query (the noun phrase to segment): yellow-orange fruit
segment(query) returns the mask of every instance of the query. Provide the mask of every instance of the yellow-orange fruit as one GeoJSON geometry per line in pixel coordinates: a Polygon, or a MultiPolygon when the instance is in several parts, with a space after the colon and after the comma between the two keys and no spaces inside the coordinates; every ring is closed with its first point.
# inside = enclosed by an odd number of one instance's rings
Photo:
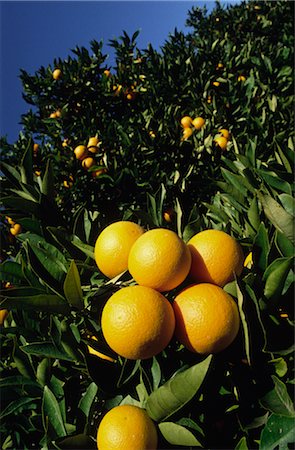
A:
{"type": "Polygon", "coordinates": [[[106,303],[103,309],[101,321],[102,332],[107,343],[114,352],[121,356],[132,360],[141,359],[148,359],[160,353],[169,343],[173,335],[175,327],[175,320],[172,306],[166,298],[159,292],[153,289],[147,287],[134,285],[125,287],[114,293],[106,303]]]}
{"type": "Polygon", "coordinates": [[[111,224],[104,229],[99,235],[96,241],[95,248],[95,261],[100,271],[109,278],[113,278],[128,269],[128,259],[131,248],[137,239],[144,233],[144,229],[142,227],[135,223],[127,221],[119,221],[111,224]]]}
{"type": "Polygon", "coordinates": [[[216,144],[221,150],[225,150],[227,147],[228,140],[225,137],[221,136],[214,139],[215,146],[216,144]]]}
{"type": "Polygon", "coordinates": [[[54,70],[52,74],[54,80],[56,80],[60,79],[62,75],[62,71],[61,70],[57,68],[57,69],[54,70]]]}
{"type": "Polygon", "coordinates": [[[221,351],[228,347],[236,337],[239,330],[240,320],[238,309],[236,304],[232,297],[224,291],[218,286],[207,283],[202,283],[187,287],[177,295],[173,303],[173,307],[176,321],[175,336],[188,350],[202,354],[216,353],[221,351]]]}
{"type": "Polygon", "coordinates": [[[103,418],[99,426],[97,436],[97,446],[99,450],[156,450],[158,443],[157,429],[153,422],[148,415],[146,411],[136,406],[130,405],[120,405],[110,410],[103,418]]]}
{"type": "Polygon", "coordinates": [[[192,257],[192,261],[190,271],[190,277],[196,282],[206,282],[218,285],[223,286],[229,282],[234,280],[235,275],[238,276],[242,273],[244,258],[242,249],[239,243],[230,235],[221,230],[205,230],[198,233],[189,240],[188,244],[192,257]]]}
{"type": "Polygon", "coordinates": [[[183,128],[189,128],[191,126],[192,122],[192,118],[189,116],[183,116],[181,120],[181,124],[183,128]]]}
{"type": "Polygon", "coordinates": [[[148,231],[138,238],[130,250],[128,261],[128,267],[129,271],[137,283],[141,285],[150,287],[160,291],[168,291],[175,288],[184,281],[190,269],[191,261],[191,255],[189,250],[185,243],[179,238],[175,232],[161,228],[148,231]]]}
{"type": "Polygon", "coordinates": [[[77,159],[79,160],[83,160],[87,155],[87,150],[86,146],[82,145],[80,145],[75,148],[74,153],[77,159]]]}
{"type": "Polygon", "coordinates": [[[90,168],[95,164],[95,160],[94,159],[90,157],[85,157],[87,158],[83,159],[82,163],[82,167],[85,169],[89,169],[90,168]]]}
{"type": "Polygon", "coordinates": [[[192,124],[196,130],[200,130],[204,125],[205,124],[205,120],[201,117],[196,117],[192,122],[192,124]]]}

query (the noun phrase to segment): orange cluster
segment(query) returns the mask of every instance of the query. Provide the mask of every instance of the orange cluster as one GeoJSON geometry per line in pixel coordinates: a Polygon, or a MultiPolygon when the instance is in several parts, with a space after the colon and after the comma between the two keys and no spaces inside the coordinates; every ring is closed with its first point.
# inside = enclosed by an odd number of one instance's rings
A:
{"type": "MultiPolygon", "coordinates": [[[[74,150],[74,153],[76,157],[76,159],[80,160],[84,169],[87,170],[94,166],[95,164],[95,160],[93,156],[98,153],[101,143],[98,137],[94,136],[89,138],[87,146],[82,144],[78,145],[74,150]]],[[[94,176],[98,176],[101,174],[106,172],[107,170],[106,168],[102,168],[98,170],[93,172],[94,176]]]]}
{"type": "Polygon", "coordinates": [[[203,128],[205,124],[205,120],[201,117],[197,117],[193,119],[189,116],[183,116],[180,122],[182,127],[183,127],[183,135],[182,140],[186,140],[192,135],[194,130],[200,131],[203,128]]]}

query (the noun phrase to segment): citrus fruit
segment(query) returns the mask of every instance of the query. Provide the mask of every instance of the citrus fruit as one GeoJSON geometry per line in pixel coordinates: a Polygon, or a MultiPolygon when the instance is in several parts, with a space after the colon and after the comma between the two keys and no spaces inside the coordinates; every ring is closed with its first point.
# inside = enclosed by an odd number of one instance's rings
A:
{"type": "Polygon", "coordinates": [[[112,77],[111,76],[111,74],[110,70],[106,69],[107,70],[104,70],[103,74],[108,78],[112,77]]]}
{"type": "Polygon", "coordinates": [[[10,217],[6,216],[6,219],[8,223],[9,224],[13,226],[15,225],[15,221],[10,217]]]}
{"type": "Polygon", "coordinates": [[[232,297],[224,291],[221,287],[207,283],[202,283],[189,286],[179,293],[176,297],[173,303],[173,307],[176,321],[175,336],[188,350],[202,354],[217,353],[229,346],[235,338],[239,330],[240,320],[238,309],[236,304],[232,297]]]}
{"type": "Polygon", "coordinates": [[[15,236],[21,233],[22,229],[21,225],[16,223],[16,224],[13,225],[10,229],[10,233],[14,236],[15,236]]]}
{"type": "Polygon", "coordinates": [[[61,78],[62,74],[61,70],[59,69],[55,69],[52,74],[54,80],[57,80],[61,78]]]}
{"type": "Polygon", "coordinates": [[[95,260],[98,267],[101,272],[108,277],[112,278],[118,275],[128,269],[128,258],[130,250],[135,241],[144,233],[143,228],[133,222],[125,221],[119,221],[111,224],[104,229],[97,238],[95,246],[95,260]]]}
{"type": "Polygon", "coordinates": [[[196,117],[192,122],[192,124],[196,130],[200,130],[204,125],[205,124],[205,120],[201,117],[196,117]]]}
{"type": "Polygon", "coordinates": [[[244,258],[242,248],[236,240],[228,234],[219,230],[205,230],[198,233],[191,238],[188,243],[188,247],[191,251],[192,261],[190,272],[191,278],[196,282],[206,282],[218,285],[223,286],[229,282],[234,280],[235,274],[238,276],[242,273],[244,258]]]}
{"type": "Polygon", "coordinates": [[[95,160],[91,157],[88,157],[84,158],[82,162],[82,166],[84,169],[88,169],[92,167],[95,163],[95,160]]]}
{"type": "Polygon", "coordinates": [[[189,116],[183,116],[181,120],[181,124],[183,128],[188,128],[190,127],[192,122],[192,118],[189,116]]]}
{"type": "Polygon", "coordinates": [[[214,143],[219,147],[220,147],[221,150],[225,150],[227,147],[227,142],[228,142],[226,138],[222,136],[221,136],[219,137],[218,137],[214,139],[214,143]]]}
{"type": "Polygon", "coordinates": [[[220,129],[219,132],[221,136],[228,140],[230,138],[230,134],[228,130],[226,129],[220,129]]]}
{"type": "Polygon", "coordinates": [[[34,142],[33,148],[33,152],[36,153],[37,153],[39,148],[39,144],[35,143],[34,142]]]}
{"type": "Polygon", "coordinates": [[[50,118],[57,118],[56,112],[54,112],[50,114],[49,117],[50,118]]]}
{"type": "Polygon", "coordinates": [[[191,255],[189,250],[185,243],[179,238],[175,232],[161,228],[151,230],[140,236],[131,248],[128,261],[128,267],[129,271],[137,283],[141,285],[150,287],[160,291],[168,291],[175,288],[184,281],[190,269],[191,261],[191,255]]]}
{"type": "Polygon", "coordinates": [[[185,128],[183,131],[183,140],[185,140],[189,138],[193,133],[193,130],[190,128],[185,128]]]}
{"type": "Polygon", "coordinates": [[[107,169],[105,168],[101,168],[103,169],[99,169],[93,172],[92,173],[93,178],[96,178],[105,173],[107,173],[107,169]]]}
{"type": "Polygon", "coordinates": [[[174,332],[175,324],[175,320],[172,307],[168,300],[159,292],[148,287],[135,285],[122,288],[111,296],[103,308],[101,323],[102,330],[105,340],[112,350],[121,356],[133,360],[150,358],[161,352],[169,343],[174,332]]]}
{"type": "Polygon", "coordinates": [[[84,159],[86,157],[87,153],[87,151],[86,146],[82,145],[78,145],[74,150],[74,153],[77,159],[80,160],[84,159]]]}
{"type": "Polygon", "coordinates": [[[216,87],[219,87],[220,86],[220,82],[216,81],[215,80],[212,84],[216,87]]]}
{"type": "Polygon", "coordinates": [[[240,82],[244,82],[246,79],[247,78],[243,75],[241,75],[238,77],[238,81],[240,82]]]}
{"type": "Polygon", "coordinates": [[[3,309],[1,310],[0,311],[0,326],[2,326],[3,325],[6,318],[9,312],[8,311],[8,310],[3,309]]]}
{"type": "Polygon", "coordinates": [[[100,423],[97,434],[97,445],[99,450],[155,450],[157,447],[158,439],[156,427],[153,422],[144,409],[131,405],[120,405],[113,408],[105,415],[100,423]]]}
{"type": "Polygon", "coordinates": [[[99,139],[95,136],[94,137],[90,137],[88,141],[87,147],[89,150],[89,147],[97,147],[98,143],[99,143],[99,139]]]}
{"type": "Polygon", "coordinates": [[[164,211],[163,216],[164,220],[169,223],[172,222],[172,221],[175,216],[175,210],[174,212],[173,208],[168,208],[164,211]]]}

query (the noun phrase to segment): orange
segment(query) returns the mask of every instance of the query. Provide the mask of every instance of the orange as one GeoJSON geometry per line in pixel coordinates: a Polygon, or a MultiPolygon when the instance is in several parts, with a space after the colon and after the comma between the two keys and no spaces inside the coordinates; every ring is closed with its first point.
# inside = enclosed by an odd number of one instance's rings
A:
{"type": "Polygon", "coordinates": [[[128,269],[128,258],[131,247],[140,236],[144,233],[144,229],[135,223],[127,221],[119,221],[111,224],[104,229],[99,235],[96,241],[95,248],[95,261],[100,271],[109,278],[113,278],[128,269]]]}
{"type": "Polygon", "coordinates": [[[82,162],[82,166],[84,169],[88,169],[92,167],[95,163],[95,160],[91,157],[88,157],[84,158],[82,162]]]}
{"type": "Polygon", "coordinates": [[[219,87],[220,86],[220,82],[216,81],[215,80],[212,84],[216,87],[219,87]]]}
{"type": "Polygon", "coordinates": [[[49,118],[57,118],[56,112],[54,112],[50,114],[49,118]]]}
{"type": "Polygon", "coordinates": [[[168,208],[164,211],[163,216],[164,220],[169,223],[172,222],[173,219],[175,215],[175,210],[174,212],[173,208],[168,208]]]}
{"type": "Polygon", "coordinates": [[[22,229],[21,225],[16,223],[16,224],[13,225],[10,229],[10,233],[14,236],[15,236],[21,233],[22,229]]]}
{"type": "Polygon", "coordinates": [[[110,70],[106,69],[107,70],[104,70],[103,74],[108,78],[112,77],[111,76],[111,74],[110,70]]]}
{"type": "Polygon", "coordinates": [[[144,409],[131,405],[120,405],[110,410],[103,418],[99,426],[97,436],[97,446],[99,450],[156,450],[158,442],[157,430],[155,425],[144,409]]]}
{"type": "Polygon", "coordinates": [[[177,295],[174,301],[173,306],[176,321],[175,336],[188,350],[202,354],[216,353],[222,351],[231,344],[237,335],[240,324],[240,319],[237,306],[233,298],[219,287],[208,283],[202,283],[190,286],[186,288],[177,295]]]}
{"type": "Polygon", "coordinates": [[[150,358],[161,352],[169,343],[173,335],[175,326],[175,320],[172,306],[169,302],[162,294],[155,290],[148,287],[135,285],[122,288],[111,296],[105,305],[102,313],[101,324],[103,334],[106,341],[112,350],[121,356],[133,360],[150,358]]]}
{"type": "Polygon", "coordinates": [[[221,63],[218,63],[216,68],[219,69],[223,69],[224,67],[225,66],[221,63]]]}
{"type": "Polygon", "coordinates": [[[246,78],[244,75],[240,75],[238,78],[238,81],[243,82],[247,79],[246,78]]]}
{"type": "Polygon", "coordinates": [[[35,143],[34,142],[33,148],[33,152],[36,153],[37,153],[39,148],[39,144],[35,143]]]}
{"type": "Polygon", "coordinates": [[[188,128],[190,127],[192,122],[192,118],[189,116],[183,116],[181,120],[181,124],[183,128],[188,128]]]}
{"type": "Polygon", "coordinates": [[[87,151],[86,146],[82,145],[80,145],[75,148],[74,153],[77,159],[81,160],[85,158],[87,154],[87,151]]]}
{"type": "Polygon", "coordinates": [[[9,224],[13,226],[15,225],[15,221],[10,217],[6,216],[6,219],[8,223],[9,224]]]}
{"type": "Polygon", "coordinates": [[[192,124],[195,128],[196,130],[200,130],[204,125],[205,124],[205,120],[201,117],[196,117],[192,122],[192,124]]]}
{"type": "Polygon", "coordinates": [[[62,114],[60,110],[57,110],[55,113],[56,118],[60,118],[62,114]]]}
{"type": "Polygon", "coordinates": [[[136,95],[134,92],[130,92],[126,94],[126,99],[129,101],[133,101],[135,99],[136,95]]]}
{"type": "Polygon", "coordinates": [[[107,169],[105,168],[101,168],[103,169],[99,169],[93,172],[92,173],[93,178],[96,178],[105,173],[107,173],[107,169]]]}
{"type": "Polygon", "coordinates": [[[128,261],[128,267],[129,271],[137,283],[143,286],[147,286],[155,289],[159,291],[168,291],[175,288],[184,281],[187,276],[190,269],[191,261],[191,255],[189,250],[185,243],[178,237],[176,233],[167,229],[159,228],[148,231],[138,238],[138,239],[131,248],[128,261]]]}
{"type": "Polygon", "coordinates": [[[5,320],[9,312],[8,310],[3,309],[1,310],[0,311],[0,326],[3,326],[5,320]]]}
{"type": "Polygon", "coordinates": [[[92,147],[96,147],[98,145],[99,141],[99,140],[95,135],[94,137],[90,137],[88,141],[87,148],[92,147]]]}
{"type": "Polygon", "coordinates": [[[196,234],[189,240],[188,245],[192,255],[192,261],[190,273],[191,278],[196,282],[207,282],[222,286],[234,280],[235,273],[238,277],[242,272],[244,259],[242,248],[238,242],[231,236],[223,231],[215,230],[205,230],[196,234]]]}
{"type": "Polygon", "coordinates": [[[230,134],[228,130],[226,129],[220,129],[219,132],[221,135],[223,137],[228,140],[229,140],[230,136],[230,134]]]}
{"type": "Polygon", "coordinates": [[[186,140],[187,139],[193,134],[193,130],[190,128],[184,128],[183,132],[183,136],[182,140],[186,140]]]}
{"type": "Polygon", "coordinates": [[[62,75],[62,71],[59,69],[55,69],[52,74],[54,80],[56,80],[60,79],[62,75]]]}
{"type": "Polygon", "coordinates": [[[227,147],[228,140],[223,136],[219,136],[221,137],[218,137],[214,139],[214,143],[219,147],[220,147],[221,150],[225,150],[227,147]]]}

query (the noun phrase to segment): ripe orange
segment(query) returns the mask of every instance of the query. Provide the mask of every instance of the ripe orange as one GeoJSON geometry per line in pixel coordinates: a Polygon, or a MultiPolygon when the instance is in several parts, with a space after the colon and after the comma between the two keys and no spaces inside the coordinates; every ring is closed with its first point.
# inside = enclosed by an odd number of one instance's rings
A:
{"type": "Polygon", "coordinates": [[[76,157],[78,160],[82,160],[86,157],[87,153],[87,151],[86,146],[82,145],[80,145],[75,148],[74,153],[76,157]]]}
{"type": "Polygon", "coordinates": [[[216,87],[219,87],[220,86],[220,82],[216,81],[215,80],[212,84],[216,87]]]}
{"type": "Polygon", "coordinates": [[[57,110],[55,113],[55,117],[58,118],[60,118],[62,115],[61,110],[57,110]]]}
{"type": "Polygon", "coordinates": [[[188,243],[188,247],[191,251],[192,261],[190,272],[191,278],[196,282],[207,282],[222,286],[234,280],[235,273],[239,277],[243,268],[244,257],[242,249],[239,243],[230,235],[222,231],[211,229],[213,230],[205,230],[198,233],[191,238],[188,243]]]}
{"type": "Polygon", "coordinates": [[[56,112],[54,112],[50,114],[49,118],[57,118],[56,112]]]}
{"type": "Polygon", "coordinates": [[[56,80],[60,79],[62,75],[62,71],[59,69],[55,69],[52,74],[54,80],[56,80]]]}
{"type": "Polygon", "coordinates": [[[99,141],[98,137],[94,136],[95,137],[90,137],[88,141],[87,148],[92,147],[96,147],[98,145],[99,141]]]}
{"type": "Polygon", "coordinates": [[[162,294],[155,290],[148,287],[135,285],[122,288],[111,296],[105,305],[102,313],[101,324],[103,334],[106,341],[112,350],[121,356],[133,360],[150,358],[161,352],[169,343],[173,335],[175,326],[175,320],[172,306],[169,302],[162,294]]]}
{"type": "Polygon", "coordinates": [[[99,169],[93,172],[92,173],[92,177],[95,178],[96,178],[105,173],[107,173],[107,169],[105,168],[101,168],[103,169],[99,169]]]}
{"type": "Polygon", "coordinates": [[[128,258],[130,250],[135,241],[144,233],[144,229],[135,223],[127,221],[119,221],[111,224],[104,229],[99,235],[96,241],[95,248],[95,261],[100,271],[109,278],[113,278],[128,269],[128,258]]]}
{"type": "Polygon", "coordinates": [[[33,149],[33,153],[36,154],[37,153],[39,148],[39,144],[35,143],[34,142],[33,149]]]}
{"type": "Polygon", "coordinates": [[[187,139],[193,134],[193,130],[190,128],[184,128],[183,132],[183,136],[182,140],[186,140],[187,139]]]}
{"type": "Polygon", "coordinates": [[[5,320],[9,312],[8,310],[3,309],[1,310],[0,311],[0,326],[3,326],[5,320]]]}
{"type": "Polygon", "coordinates": [[[243,75],[241,75],[238,77],[238,81],[240,82],[244,82],[246,79],[247,78],[243,75]]]}
{"type": "Polygon", "coordinates": [[[185,243],[179,238],[175,232],[161,228],[151,230],[140,236],[131,248],[128,260],[128,267],[129,271],[138,284],[150,287],[160,291],[168,291],[175,288],[184,281],[190,269],[191,261],[191,255],[189,250],[185,243]]]}
{"type": "Polygon", "coordinates": [[[223,69],[224,67],[225,66],[221,63],[218,63],[216,68],[219,69],[223,69]]]}
{"type": "Polygon", "coordinates": [[[8,224],[13,225],[11,226],[15,225],[15,221],[10,217],[6,216],[6,221],[7,219],[8,224]]]}
{"type": "Polygon", "coordinates": [[[183,116],[181,120],[181,124],[183,128],[188,128],[190,127],[192,122],[192,118],[189,116],[183,116]]]}
{"type": "Polygon", "coordinates": [[[10,228],[10,233],[14,236],[15,236],[21,233],[22,229],[21,225],[16,223],[10,228]]]}
{"type": "Polygon", "coordinates": [[[226,129],[219,129],[219,132],[221,135],[222,136],[226,139],[229,140],[230,136],[230,132],[226,129]]]}
{"type": "Polygon", "coordinates": [[[204,125],[205,124],[205,120],[201,117],[196,117],[192,122],[192,124],[196,130],[200,130],[204,125]]]}
{"type": "Polygon", "coordinates": [[[111,76],[111,74],[110,70],[106,69],[107,70],[104,70],[103,74],[108,78],[112,77],[111,76]]]}
{"type": "Polygon", "coordinates": [[[233,341],[237,335],[240,324],[240,319],[237,306],[233,298],[219,287],[208,283],[202,283],[189,286],[179,293],[176,297],[173,303],[173,307],[176,321],[175,336],[190,351],[202,354],[217,353],[229,346],[233,341]]]}
{"type": "Polygon", "coordinates": [[[223,136],[221,136],[214,139],[215,146],[216,144],[221,150],[225,150],[227,147],[228,140],[223,136]]]}
{"type": "Polygon", "coordinates": [[[163,216],[164,220],[169,223],[172,222],[173,219],[175,215],[175,210],[174,212],[173,208],[168,208],[164,211],[163,216]]]}
{"type": "Polygon", "coordinates": [[[97,436],[97,446],[99,450],[156,450],[158,442],[157,429],[153,422],[144,409],[131,405],[120,405],[110,410],[103,418],[99,426],[97,436]]]}
{"type": "Polygon", "coordinates": [[[82,167],[87,170],[91,168],[95,163],[95,160],[91,157],[87,157],[83,159],[82,163],[82,167]]]}

